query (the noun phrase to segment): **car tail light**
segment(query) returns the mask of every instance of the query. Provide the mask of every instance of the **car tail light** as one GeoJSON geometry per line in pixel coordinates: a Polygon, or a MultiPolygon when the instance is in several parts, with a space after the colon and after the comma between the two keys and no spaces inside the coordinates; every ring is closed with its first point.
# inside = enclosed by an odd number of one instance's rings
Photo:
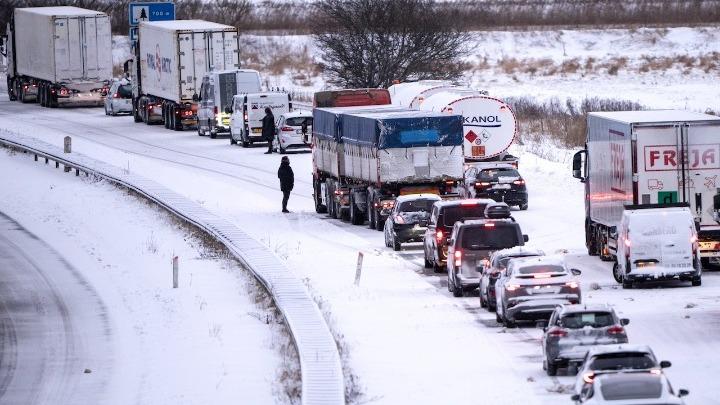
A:
{"type": "Polygon", "coordinates": [[[565,285],[566,286],[572,289],[576,289],[580,286],[579,285],[578,283],[574,281],[569,281],[571,282],[566,282],[565,285]]]}
{"type": "Polygon", "coordinates": [[[118,94],[117,92],[113,94],[113,98],[120,98],[119,93],[118,94]]]}
{"type": "Polygon", "coordinates": [[[394,219],[397,224],[405,224],[405,222],[404,218],[400,215],[396,215],[394,219]]]}
{"type": "Polygon", "coordinates": [[[192,116],[193,112],[192,110],[182,110],[182,115],[187,117],[188,116],[192,116]]]}
{"type": "Polygon", "coordinates": [[[519,289],[520,287],[519,285],[513,284],[514,285],[509,285],[505,288],[509,291],[515,291],[519,289]]]}
{"type": "Polygon", "coordinates": [[[24,85],[23,87],[25,90],[28,89],[28,85],[24,85]]]}
{"type": "Polygon", "coordinates": [[[513,184],[516,185],[524,185],[525,183],[526,182],[522,179],[517,180],[513,181],[513,184]]]}
{"type": "Polygon", "coordinates": [[[566,337],[568,334],[567,330],[564,329],[559,327],[552,327],[547,333],[549,337],[566,337]]]}
{"type": "Polygon", "coordinates": [[[475,185],[477,187],[485,187],[490,186],[490,183],[488,182],[476,182],[475,185]]]}
{"type": "Polygon", "coordinates": [[[436,238],[437,242],[441,242],[444,236],[444,234],[442,230],[438,230],[436,233],[436,238]]]}
{"type": "Polygon", "coordinates": [[[384,210],[388,210],[393,208],[395,204],[395,201],[393,200],[384,200],[386,201],[382,201],[380,205],[384,210]]]}
{"type": "Polygon", "coordinates": [[[583,373],[583,380],[584,382],[589,384],[593,382],[595,376],[594,372],[583,373]]]}
{"type": "Polygon", "coordinates": [[[451,186],[455,184],[455,181],[453,180],[447,180],[449,181],[445,181],[446,186],[447,185],[451,185],[451,186]]]}
{"type": "Polygon", "coordinates": [[[462,263],[462,251],[460,250],[456,250],[454,253],[455,261],[455,265],[456,267],[460,267],[462,263]]]}
{"type": "Polygon", "coordinates": [[[651,369],[650,372],[652,374],[658,375],[662,374],[662,371],[659,369],[653,368],[655,369],[651,369]]]}
{"type": "Polygon", "coordinates": [[[282,128],[281,126],[281,131],[293,131],[293,128],[288,126],[283,126],[282,128]]]}
{"type": "Polygon", "coordinates": [[[459,204],[462,206],[471,206],[478,205],[478,203],[477,201],[469,200],[465,200],[467,201],[463,201],[459,204]]]}
{"type": "Polygon", "coordinates": [[[246,111],[244,114],[244,120],[247,121],[248,119],[248,115],[246,111]]]}
{"type": "Polygon", "coordinates": [[[484,227],[490,228],[494,228],[495,226],[495,224],[493,223],[486,223],[485,222],[484,227]]]}
{"type": "Polygon", "coordinates": [[[623,334],[625,333],[625,331],[623,327],[619,325],[613,325],[607,329],[607,333],[610,335],[614,335],[623,334]]]}

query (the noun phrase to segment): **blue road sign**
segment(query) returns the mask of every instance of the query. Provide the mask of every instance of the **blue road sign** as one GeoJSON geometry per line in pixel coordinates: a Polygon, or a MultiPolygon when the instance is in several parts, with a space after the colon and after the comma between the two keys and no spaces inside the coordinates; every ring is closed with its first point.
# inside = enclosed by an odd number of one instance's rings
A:
{"type": "Polygon", "coordinates": [[[172,2],[138,2],[129,4],[129,22],[130,26],[137,26],[140,21],[160,21],[175,20],[175,4],[172,2]]]}
{"type": "Polygon", "coordinates": [[[130,27],[129,30],[129,38],[131,42],[133,42],[137,41],[138,35],[138,27],[130,27]]]}

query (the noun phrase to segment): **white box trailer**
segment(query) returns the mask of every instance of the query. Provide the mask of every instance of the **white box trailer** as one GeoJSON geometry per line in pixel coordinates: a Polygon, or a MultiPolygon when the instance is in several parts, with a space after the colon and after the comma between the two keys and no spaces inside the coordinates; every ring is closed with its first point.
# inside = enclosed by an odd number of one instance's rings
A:
{"type": "Polygon", "coordinates": [[[173,21],[141,22],[139,26],[136,53],[138,81],[136,107],[136,121],[152,122],[157,121],[164,123],[167,128],[180,130],[187,126],[195,126],[197,122],[197,106],[203,78],[206,72],[238,69],[240,65],[239,58],[239,39],[236,27],[200,20],[175,20],[173,21]]]}
{"type": "Polygon", "coordinates": [[[573,176],[585,182],[586,220],[586,242],[589,254],[612,260],[615,255],[617,239],[616,231],[626,205],[639,205],[688,203],[699,227],[701,256],[706,260],[711,257],[720,257],[720,223],[718,219],[720,181],[720,117],[686,111],[670,110],[651,111],[589,112],[586,148],[575,155],[573,163],[573,176]]]}
{"type": "Polygon", "coordinates": [[[109,17],[104,13],[75,7],[61,6],[52,7],[15,8],[12,20],[8,26],[8,91],[11,99],[19,99],[24,102],[32,102],[39,101],[42,106],[53,107],[64,104],[79,105],[102,105],[112,74],[112,58],[111,33],[109,17]]]}
{"type": "Polygon", "coordinates": [[[409,108],[418,108],[426,98],[438,92],[456,87],[451,81],[443,80],[420,80],[422,81],[400,83],[392,85],[388,88],[393,105],[409,108]]]}

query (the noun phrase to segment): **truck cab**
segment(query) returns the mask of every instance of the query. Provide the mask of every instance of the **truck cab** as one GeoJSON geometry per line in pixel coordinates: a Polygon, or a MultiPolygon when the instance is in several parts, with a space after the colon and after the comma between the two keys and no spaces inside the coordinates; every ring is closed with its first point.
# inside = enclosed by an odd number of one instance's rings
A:
{"type": "Polygon", "coordinates": [[[259,72],[255,70],[243,69],[229,70],[208,72],[203,76],[198,101],[198,136],[208,135],[214,139],[218,133],[230,133],[230,121],[233,99],[234,95],[249,93],[256,93],[261,91],[261,81],[259,72]]]}
{"type": "Polygon", "coordinates": [[[616,260],[613,270],[614,278],[626,288],[632,288],[633,284],[645,281],[678,280],[691,282],[693,286],[701,285],[702,272],[696,225],[688,204],[673,204],[671,205],[633,205],[625,207],[618,229],[618,240],[616,260]]]}

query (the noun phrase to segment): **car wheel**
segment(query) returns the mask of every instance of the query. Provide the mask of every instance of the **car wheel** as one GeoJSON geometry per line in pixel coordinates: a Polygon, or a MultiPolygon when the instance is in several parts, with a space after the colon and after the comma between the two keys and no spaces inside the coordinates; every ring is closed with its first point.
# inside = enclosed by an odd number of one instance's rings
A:
{"type": "Polygon", "coordinates": [[[443,272],[443,268],[438,263],[433,261],[433,269],[435,273],[441,273],[443,272]]]}
{"type": "MultiPolygon", "coordinates": [[[[453,288],[452,291],[454,297],[460,297],[464,296],[464,291],[463,287],[456,284],[456,278],[452,277],[453,288]]],[[[449,275],[451,270],[448,270],[448,277],[449,283],[451,279],[449,275]]]]}
{"type": "Polygon", "coordinates": [[[217,132],[212,130],[210,130],[210,138],[212,139],[216,139],[217,137],[217,132]]]}
{"type": "Polygon", "coordinates": [[[556,376],[557,374],[557,369],[558,369],[557,365],[550,361],[545,361],[547,362],[546,371],[548,376],[556,376]]]}
{"type": "Polygon", "coordinates": [[[244,141],[243,139],[242,143],[242,147],[244,148],[248,148],[250,145],[251,144],[247,141],[244,141]]]}
{"type": "Polygon", "coordinates": [[[621,283],[622,283],[622,276],[620,272],[619,264],[616,262],[615,261],[612,272],[613,272],[613,276],[616,282],[621,283]]]}
{"type": "Polygon", "coordinates": [[[697,277],[692,279],[691,284],[694,287],[700,286],[702,285],[702,281],[701,276],[699,276],[697,277]]]}
{"type": "Polygon", "coordinates": [[[377,230],[381,230],[384,226],[385,221],[382,220],[382,216],[378,213],[376,212],[375,218],[376,222],[376,228],[377,230]]]}
{"type": "Polygon", "coordinates": [[[503,325],[507,328],[514,328],[516,327],[516,323],[515,321],[508,318],[503,313],[503,325]]]}
{"type": "Polygon", "coordinates": [[[427,269],[432,268],[433,264],[425,256],[424,261],[424,269],[425,267],[427,269]]]}
{"type": "Polygon", "coordinates": [[[496,312],[496,304],[495,304],[490,301],[488,301],[487,306],[487,311],[490,312],[496,312]]]}
{"type": "Polygon", "coordinates": [[[523,211],[528,209],[528,204],[527,202],[525,203],[520,205],[519,208],[519,209],[523,211]]]}

